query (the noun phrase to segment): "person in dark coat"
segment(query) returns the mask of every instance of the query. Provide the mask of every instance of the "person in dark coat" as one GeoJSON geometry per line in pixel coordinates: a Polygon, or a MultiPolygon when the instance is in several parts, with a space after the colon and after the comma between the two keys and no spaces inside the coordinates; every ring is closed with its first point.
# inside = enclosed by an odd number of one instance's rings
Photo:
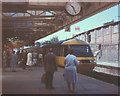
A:
{"type": "Polygon", "coordinates": [[[40,53],[38,55],[38,62],[40,65],[41,66],[42,66],[43,60],[43,55],[44,54],[40,53]]]}
{"type": "Polygon", "coordinates": [[[18,60],[16,59],[18,59],[16,53],[15,55],[15,51],[14,50],[10,57],[10,65],[12,69],[12,72],[16,72],[15,68],[17,64],[18,60]]]}
{"type": "Polygon", "coordinates": [[[25,69],[26,69],[27,56],[27,52],[24,50],[22,53],[22,68],[25,69]]]}
{"type": "Polygon", "coordinates": [[[52,48],[50,48],[48,54],[45,55],[44,65],[44,69],[46,73],[46,88],[53,89],[53,84],[52,86],[53,82],[52,83],[53,80],[53,75],[56,70],[57,72],[57,61],[56,56],[57,55],[53,54],[52,48]]]}
{"type": "Polygon", "coordinates": [[[8,48],[6,51],[6,56],[7,54],[6,59],[6,66],[9,67],[10,67],[10,52],[8,48]]]}

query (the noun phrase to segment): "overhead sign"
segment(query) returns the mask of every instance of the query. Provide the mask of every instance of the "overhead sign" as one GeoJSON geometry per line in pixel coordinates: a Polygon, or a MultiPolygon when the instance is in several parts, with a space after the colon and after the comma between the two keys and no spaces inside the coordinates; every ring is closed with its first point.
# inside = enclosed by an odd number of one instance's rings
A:
{"type": "Polygon", "coordinates": [[[75,30],[80,30],[80,27],[75,27],[75,30]]]}

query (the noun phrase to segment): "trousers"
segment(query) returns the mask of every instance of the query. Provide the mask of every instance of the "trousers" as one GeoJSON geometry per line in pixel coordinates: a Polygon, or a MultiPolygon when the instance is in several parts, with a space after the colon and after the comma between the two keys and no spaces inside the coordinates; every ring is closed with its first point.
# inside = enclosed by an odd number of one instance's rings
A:
{"type": "Polygon", "coordinates": [[[54,72],[46,72],[46,88],[52,88],[53,87],[52,82],[53,84],[53,76],[54,72]]]}

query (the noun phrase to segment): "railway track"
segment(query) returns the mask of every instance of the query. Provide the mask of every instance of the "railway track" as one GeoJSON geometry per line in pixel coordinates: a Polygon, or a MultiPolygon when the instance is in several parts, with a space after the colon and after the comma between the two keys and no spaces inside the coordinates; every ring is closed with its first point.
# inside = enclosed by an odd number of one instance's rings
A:
{"type": "Polygon", "coordinates": [[[101,80],[108,83],[114,84],[118,86],[120,86],[120,81],[119,83],[120,79],[120,76],[115,76],[108,74],[103,73],[94,71],[90,72],[92,73],[79,73],[81,74],[89,76],[99,80],[101,80]]]}
{"type": "MultiPolygon", "coordinates": [[[[90,72],[88,72],[84,73],[86,72],[81,73],[83,72],[79,72],[77,73],[81,74],[92,77],[93,78],[104,81],[105,82],[110,83],[115,85],[120,86],[120,81],[119,83],[120,80],[120,76],[110,75],[112,74],[108,74],[101,72],[94,71],[90,72]]],[[[65,68],[61,66],[60,66],[58,67],[65,68]]]]}

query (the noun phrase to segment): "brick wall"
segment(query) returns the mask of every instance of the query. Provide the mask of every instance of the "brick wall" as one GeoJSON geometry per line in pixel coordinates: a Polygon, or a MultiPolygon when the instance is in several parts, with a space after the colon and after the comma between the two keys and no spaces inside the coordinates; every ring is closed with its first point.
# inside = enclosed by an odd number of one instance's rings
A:
{"type": "MultiPolygon", "coordinates": [[[[116,30],[115,28],[116,24],[117,26],[118,24],[119,23],[107,26],[105,26],[98,28],[94,29],[90,31],[91,39],[90,45],[93,52],[93,55],[97,50],[98,52],[98,47],[100,43],[102,46],[102,55],[100,59],[97,60],[100,62],[114,63],[118,63],[118,43],[119,33],[116,26],[116,30]],[[99,30],[101,30],[101,35],[98,34],[99,30]]],[[[83,34],[79,36],[80,40],[86,41],[85,40],[85,38],[86,34],[83,34]]]]}

